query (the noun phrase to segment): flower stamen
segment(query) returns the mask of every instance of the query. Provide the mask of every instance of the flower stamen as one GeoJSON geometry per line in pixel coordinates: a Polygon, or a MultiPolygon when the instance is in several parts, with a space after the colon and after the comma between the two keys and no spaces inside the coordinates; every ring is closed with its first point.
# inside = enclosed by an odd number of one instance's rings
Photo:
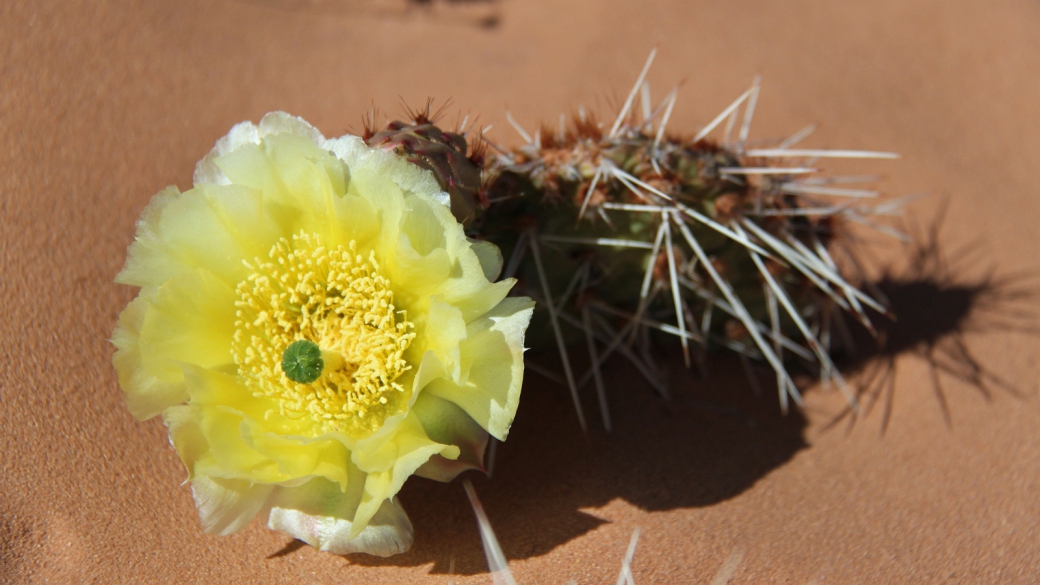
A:
{"type": "Polygon", "coordinates": [[[249,267],[255,271],[237,286],[236,330],[232,351],[235,362],[255,396],[277,398],[280,414],[293,419],[313,418],[318,432],[339,431],[362,438],[378,429],[386,418],[407,408],[407,393],[397,379],[410,368],[402,356],[415,336],[403,311],[396,311],[389,282],[381,273],[373,252],[365,259],[358,251],[356,242],[330,249],[323,246],[319,235],[300,232],[289,241],[283,238],[271,248],[268,261],[257,260],[249,267]]]}

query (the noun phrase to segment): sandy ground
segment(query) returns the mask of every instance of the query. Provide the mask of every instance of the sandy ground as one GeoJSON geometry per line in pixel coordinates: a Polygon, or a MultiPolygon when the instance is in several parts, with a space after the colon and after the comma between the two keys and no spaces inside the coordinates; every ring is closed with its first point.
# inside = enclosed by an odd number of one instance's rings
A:
{"type": "Polygon", "coordinates": [[[607,96],[625,94],[651,47],[659,43],[660,55],[649,77],[656,97],[686,79],[671,127],[693,133],[747,87],[757,72],[765,77],[752,137],[783,137],[812,122],[821,127],[807,145],[898,151],[902,160],[849,167],[883,173],[886,195],[930,194],[912,206],[911,216],[926,226],[945,199],[950,205],[935,248],[949,265],[906,269],[905,249],[892,244],[867,247],[904,319],[890,328],[890,348],[848,362],[851,379],[863,385],[893,374],[869,415],[849,425],[839,396],[809,387],[807,409],[782,418],[770,397],[754,400],[737,361],[722,357],[705,382],[684,371],[676,355],[667,357],[676,400],[661,404],[636,374],[619,366],[611,372],[616,432],[580,434],[564,388],[530,375],[513,436],[500,450],[494,479],[475,481],[519,583],[613,583],[633,528],[642,529],[633,569],[637,583],[767,583],[1030,583],[1040,580],[1040,414],[1036,336],[1006,326],[1031,324],[1015,308],[1030,307],[1015,291],[1040,282],[1000,278],[1039,268],[1035,168],[1040,157],[1040,4],[1031,1],[705,2],[699,0],[435,2],[426,10],[386,1],[302,0],[67,2],[8,1],[0,5],[0,349],[0,581],[44,583],[489,583],[476,526],[460,486],[413,479],[401,495],[417,529],[414,551],[391,560],[347,559],[316,552],[255,524],[230,538],[201,533],[181,467],[158,420],[137,424],[123,408],[107,342],[119,311],[136,293],[113,283],[142,207],[167,183],[188,188],[194,164],[232,124],[279,108],[303,116],[332,136],[354,127],[373,104],[396,115],[399,97],[415,105],[429,96],[454,99],[454,111],[479,113],[497,141],[516,143],[503,115],[508,108],[528,128],[584,103],[607,110],[607,96]],[[959,379],[935,368],[972,366],[1009,383],[959,379]],[[698,400],[730,405],[740,414],[725,416],[698,407],[698,400]]]}

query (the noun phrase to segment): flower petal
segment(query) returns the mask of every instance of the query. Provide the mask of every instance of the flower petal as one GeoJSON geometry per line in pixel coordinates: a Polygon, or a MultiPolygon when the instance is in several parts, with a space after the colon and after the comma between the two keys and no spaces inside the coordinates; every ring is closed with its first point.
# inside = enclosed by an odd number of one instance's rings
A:
{"type": "Polygon", "coordinates": [[[188,397],[186,388],[180,379],[164,380],[148,373],[143,366],[139,342],[141,329],[152,295],[143,293],[129,304],[120,315],[118,324],[113,334],[112,342],[117,348],[113,360],[118,376],[120,386],[123,390],[127,408],[137,420],[146,420],[162,412],[167,408],[184,402],[188,397]]]}
{"type": "Polygon", "coordinates": [[[423,307],[425,299],[438,294],[443,285],[449,278],[453,267],[450,256],[441,248],[433,250],[426,256],[419,255],[410,244],[407,237],[401,237],[393,253],[383,258],[391,258],[386,263],[386,268],[397,300],[404,306],[423,307]]]}
{"type": "Polygon", "coordinates": [[[363,471],[367,472],[365,487],[357,513],[354,518],[357,533],[380,508],[381,504],[398,493],[406,480],[410,476],[433,456],[438,454],[452,460],[459,456],[460,450],[457,446],[441,444],[431,440],[427,435],[414,412],[410,412],[398,428],[393,438],[377,448],[362,441],[358,441],[358,448],[352,451],[352,461],[363,471]]]}
{"type": "Polygon", "coordinates": [[[420,343],[415,343],[417,351],[433,351],[447,370],[448,375],[454,380],[458,380],[461,372],[460,342],[467,337],[467,325],[462,316],[461,312],[455,307],[443,302],[438,297],[430,300],[429,307],[425,315],[420,315],[416,320],[416,326],[422,328],[422,334],[419,338],[420,343]]]}
{"type": "MultiPolygon", "coordinates": [[[[437,247],[425,252],[422,246],[412,248],[425,259],[438,252],[446,254],[451,271],[441,277],[435,288],[425,291],[421,294],[436,295],[460,309],[466,322],[470,322],[493,308],[507,295],[515,281],[511,279],[498,283],[491,283],[486,276],[487,272],[471,242],[465,235],[462,227],[447,208],[420,203],[421,198],[417,196],[406,196],[405,201],[406,208],[425,215],[420,227],[419,221],[402,221],[401,229],[408,242],[417,239],[428,244],[434,240],[423,233],[432,231],[434,223],[439,224],[442,236],[435,241],[443,247],[437,247]]],[[[400,270],[401,287],[413,288],[410,270],[400,270]]],[[[408,251],[399,245],[398,256],[408,257],[408,251]]]]}
{"type": "Polygon", "coordinates": [[[234,307],[235,291],[210,272],[199,270],[184,273],[166,283],[151,295],[140,326],[139,343],[142,369],[148,374],[166,382],[174,382],[184,379],[179,363],[189,363],[204,367],[228,366],[233,364],[230,347],[234,332],[234,314],[228,307],[234,307]]]}
{"type": "Polygon", "coordinates": [[[529,298],[511,297],[505,299],[491,311],[469,325],[467,338],[460,343],[463,363],[463,379],[459,385],[443,378],[435,380],[427,386],[426,391],[457,404],[493,436],[504,441],[516,412],[523,378],[523,349],[524,333],[532,315],[534,304],[529,298]]]}
{"type": "Polygon", "coordinates": [[[327,237],[333,224],[333,200],[347,192],[349,173],[343,163],[307,138],[288,134],[279,134],[265,137],[263,144],[244,146],[213,161],[234,184],[259,193],[286,233],[295,233],[302,229],[327,237]]]}
{"type": "Polygon", "coordinates": [[[247,418],[243,423],[244,439],[246,444],[275,463],[279,472],[288,477],[294,479],[310,476],[324,477],[343,486],[347,486],[348,478],[344,462],[350,459],[350,452],[343,443],[332,438],[305,439],[300,437],[286,436],[260,430],[260,425],[247,418]]]}
{"type": "Polygon", "coordinates": [[[259,134],[260,138],[276,134],[289,134],[306,138],[317,145],[323,144],[325,140],[324,136],[313,126],[302,118],[280,111],[267,113],[259,123],[259,134]]]}
{"type": "Polygon", "coordinates": [[[213,478],[205,476],[197,476],[192,481],[192,492],[205,532],[222,536],[234,533],[246,526],[262,509],[275,486],[234,479],[213,478]]]}
{"type": "Polygon", "coordinates": [[[504,260],[500,249],[493,243],[481,240],[469,239],[472,250],[476,255],[484,272],[485,277],[489,282],[493,282],[500,277],[503,266],[504,260]]]}
{"type": "Polygon", "coordinates": [[[246,121],[233,126],[229,133],[218,140],[213,148],[196,166],[193,178],[194,185],[210,184],[225,185],[230,184],[230,181],[214,163],[215,159],[246,144],[258,144],[260,139],[258,127],[250,121],[246,121]]]}
{"type": "Polygon", "coordinates": [[[183,272],[203,268],[219,276],[232,287],[250,273],[243,260],[252,262],[256,257],[266,257],[272,244],[280,237],[288,235],[280,223],[272,218],[272,211],[257,191],[234,185],[222,186],[204,185],[182,194],[172,187],[155,196],[138,221],[135,240],[129,249],[126,264],[116,278],[116,282],[144,288],[159,286],[183,272]]]}
{"type": "Polygon", "coordinates": [[[338,485],[316,477],[300,487],[279,488],[272,501],[267,524],[269,528],[282,531],[323,551],[343,555],[360,552],[385,557],[408,551],[413,541],[413,528],[407,516],[396,498],[385,500],[363,528],[355,533],[355,514],[362,495],[362,482],[350,481],[351,488],[341,492],[338,485]]]}
{"type": "Polygon", "coordinates": [[[415,402],[413,410],[430,439],[439,443],[458,446],[460,450],[458,458],[452,460],[439,455],[434,455],[416,471],[416,475],[444,482],[450,481],[461,472],[470,469],[478,469],[484,472],[483,459],[488,440],[488,433],[456,404],[428,393],[422,393],[415,402]]]}
{"type": "Polygon", "coordinates": [[[163,419],[168,429],[170,443],[173,445],[189,474],[189,479],[194,477],[195,464],[205,457],[210,456],[210,448],[196,421],[192,406],[180,405],[166,409],[163,413],[163,419]]]}
{"type": "Polygon", "coordinates": [[[192,363],[206,367],[231,365],[232,360],[229,349],[234,330],[233,315],[227,309],[234,304],[234,292],[208,271],[193,271],[180,274],[159,288],[145,289],[122,313],[112,339],[117,349],[114,361],[129,409],[134,416],[143,420],[151,417],[168,407],[183,402],[187,398],[180,362],[192,363]]]}
{"type": "Polygon", "coordinates": [[[415,196],[410,196],[405,198],[406,211],[400,225],[401,233],[407,237],[413,249],[421,256],[428,256],[432,251],[445,248],[447,244],[446,227],[450,228],[455,226],[450,225],[446,226],[442,218],[437,216],[444,213],[444,208],[431,199],[415,196]]]}
{"type": "Polygon", "coordinates": [[[395,495],[407,477],[433,454],[442,453],[451,458],[456,458],[459,453],[458,447],[437,443],[428,437],[419,420],[413,412],[409,412],[401,421],[392,437],[378,437],[359,440],[351,454],[351,461],[362,471],[370,475],[381,472],[390,473],[397,487],[383,494],[372,491],[372,495],[382,495],[384,499],[395,495]]]}
{"type": "Polygon", "coordinates": [[[231,182],[215,163],[216,159],[245,145],[252,144],[259,144],[262,138],[273,134],[286,133],[304,137],[317,144],[323,144],[324,138],[320,132],[303,119],[283,112],[273,112],[264,116],[258,126],[249,121],[240,123],[234,126],[227,135],[218,140],[214,147],[196,166],[193,181],[195,185],[210,184],[226,185],[231,182]]]}
{"type": "Polygon", "coordinates": [[[196,461],[191,472],[196,476],[202,475],[269,483],[280,483],[296,479],[282,472],[276,462],[258,452],[244,439],[250,428],[245,423],[246,415],[253,420],[262,420],[269,403],[252,396],[242,384],[239,377],[188,364],[182,364],[184,378],[191,398],[189,402],[193,419],[209,448],[208,452],[196,461]]]}
{"type": "Polygon", "coordinates": [[[351,171],[352,176],[366,173],[371,175],[384,177],[396,184],[403,191],[411,193],[420,193],[431,197],[446,208],[450,208],[450,196],[442,190],[431,172],[421,168],[390,152],[368,147],[360,137],[348,135],[338,138],[326,140],[321,148],[329,150],[342,160],[351,171]]]}

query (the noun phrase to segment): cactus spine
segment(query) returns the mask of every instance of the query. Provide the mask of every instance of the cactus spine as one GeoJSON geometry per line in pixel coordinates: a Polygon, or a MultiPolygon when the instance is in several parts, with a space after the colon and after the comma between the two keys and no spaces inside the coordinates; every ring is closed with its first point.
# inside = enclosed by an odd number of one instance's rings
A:
{"type": "Polygon", "coordinates": [[[591,380],[596,385],[604,426],[611,427],[598,367],[615,353],[632,361],[660,393],[668,394],[650,349],[655,335],[677,336],[688,364],[703,361],[706,350],[725,349],[768,363],[776,373],[781,406],[802,400],[784,362],[792,357],[814,366],[825,381],[833,381],[855,409],[856,400],[829,357],[832,341],[845,325],[838,312],[847,310],[870,328],[867,308],[886,314],[885,302],[856,289],[831,255],[843,222],[885,210],[861,205],[833,205],[829,196],[854,197],[871,193],[835,185],[845,179],[821,175],[812,165],[819,157],[894,158],[892,154],[858,151],[803,151],[791,149],[804,132],[768,148],[749,148],[747,139],[758,91],[758,82],[697,135],[686,139],[665,131],[676,95],[674,91],[655,109],[644,103],[642,118],[631,113],[634,98],[642,87],[649,61],[610,130],[583,110],[555,131],[544,127],[532,137],[519,128],[527,143],[512,150],[488,143],[496,152],[487,156],[476,146],[468,157],[464,134],[439,131],[427,113],[414,116],[414,124],[394,122],[381,132],[367,134],[368,143],[391,148],[432,172],[451,195],[452,209],[471,235],[498,244],[507,260],[504,275],[518,277],[522,293],[538,299],[545,330],[540,339],[535,325],[528,333],[532,344],[556,343],[581,424],[586,426],[578,389],[591,380]],[[566,347],[583,341],[594,359],[590,370],[580,377],[572,371],[566,347]],[[726,125],[721,141],[708,138],[726,125]],[[730,138],[737,121],[741,124],[735,140],[730,138]]]}

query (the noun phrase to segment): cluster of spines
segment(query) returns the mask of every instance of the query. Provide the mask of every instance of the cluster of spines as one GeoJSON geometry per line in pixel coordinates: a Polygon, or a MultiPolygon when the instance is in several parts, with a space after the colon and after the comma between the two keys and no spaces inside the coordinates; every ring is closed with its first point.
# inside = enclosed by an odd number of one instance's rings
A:
{"type": "MultiPolygon", "coordinates": [[[[503,148],[479,137],[472,143],[492,146],[494,155],[476,147],[467,155],[463,128],[441,138],[455,147],[438,155],[455,162],[483,163],[483,179],[459,217],[471,235],[496,242],[508,257],[503,277],[519,277],[523,293],[539,300],[560,356],[581,425],[586,427],[578,389],[594,381],[605,428],[611,428],[599,367],[614,353],[629,359],[661,394],[668,394],[650,348],[652,331],[678,336],[688,363],[704,364],[702,348],[716,345],[768,363],[776,373],[781,406],[802,400],[784,362],[791,355],[815,366],[825,382],[833,381],[855,409],[855,400],[829,356],[833,338],[846,332],[838,311],[848,311],[870,328],[867,308],[886,313],[885,299],[863,293],[843,273],[831,252],[839,248],[857,271],[856,258],[841,239],[842,221],[863,223],[894,233],[869,217],[892,214],[901,202],[867,205],[862,202],[878,193],[839,185],[873,179],[869,177],[826,177],[812,167],[819,158],[895,158],[891,153],[837,150],[801,150],[793,148],[812,131],[810,127],[768,148],[750,148],[748,138],[759,91],[758,81],[693,137],[685,140],[666,131],[678,87],[654,109],[645,80],[653,53],[609,130],[581,108],[568,125],[562,117],[558,130],[543,127],[532,135],[507,116],[525,143],[517,148],[503,148]],[[573,373],[567,347],[580,341],[589,351],[592,365],[582,378],[573,373]],[[836,197],[852,204],[832,204],[826,198],[836,197]],[[633,107],[642,95],[642,117],[633,107]]],[[[416,136],[410,128],[434,124],[428,109],[413,115],[415,125],[394,123],[383,133],[366,133],[370,143],[408,150],[395,135],[416,136]]],[[[445,187],[457,184],[459,179],[427,164],[445,187]]]]}

